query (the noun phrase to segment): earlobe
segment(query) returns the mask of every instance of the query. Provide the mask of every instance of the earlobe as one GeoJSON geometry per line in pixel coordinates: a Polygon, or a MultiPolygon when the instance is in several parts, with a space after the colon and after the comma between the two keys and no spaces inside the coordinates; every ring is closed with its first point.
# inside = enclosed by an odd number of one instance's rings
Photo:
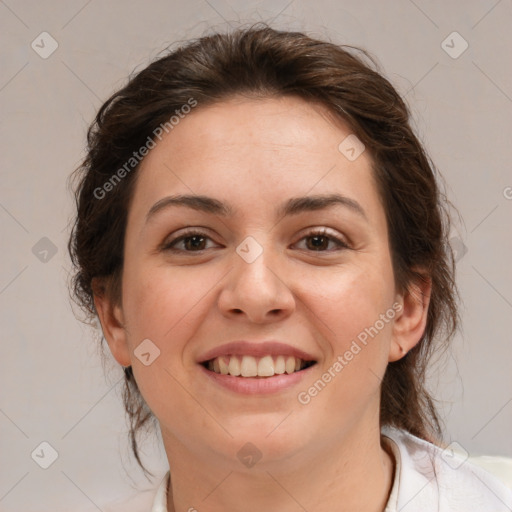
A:
{"type": "Polygon", "coordinates": [[[103,334],[116,361],[123,366],[127,366],[131,365],[130,355],[124,323],[122,308],[113,302],[106,291],[104,285],[95,278],[92,283],[94,300],[95,307],[100,321],[103,334]]]}
{"type": "Polygon", "coordinates": [[[423,277],[416,282],[410,284],[409,288],[402,294],[398,296],[397,300],[402,307],[394,322],[392,338],[389,353],[389,362],[397,361],[406,355],[420,340],[424,333],[427,321],[432,282],[430,277],[423,277]]]}

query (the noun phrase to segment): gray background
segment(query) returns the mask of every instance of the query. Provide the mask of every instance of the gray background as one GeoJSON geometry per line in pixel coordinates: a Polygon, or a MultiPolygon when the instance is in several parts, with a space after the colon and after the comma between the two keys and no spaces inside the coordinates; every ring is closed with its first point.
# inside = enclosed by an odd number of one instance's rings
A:
{"type": "MultiPolygon", "coordinates": [[[[435,368],[431,384],[446,418],[446,442],[456,441],[471,454],[498,454],[512,456],[512,381],[511,362],[512,272],[510,268],[512,193],[510,122],[512,110],[512,1],[422,1],[298,0],[248,1],[222,0],[154,1],[57,1],[39,2],[0,0],[0,34],[1,175],[0,206],[2,261],[0,272],[0,309],[2,332],[2,356],[0,360],[0,511],[108,510],[102,504],[156,484],[148,484],[128,454],[127,429],[120,400],[121,373],[107,356],[104,376],[96,333],[75,320],[67,291],[69,264],[66,247],[73,202],[65,181],[84,155],[85,130],[102,101],[122,85],[133,68],[141,69],[170,43],[250,21],[271,21],[276,28],[307,30],[311,35],[364,47],[378,58],[387,76],[410,103],[418,133],[445,178],[449,195],[464,219],[454,227],[453,242],[458,248],[458,280],[464,301],[462,334],[456,337],[451,354],[435,368]],[[53,445],[59,458],[45,471],[30,456],[43,440],[53,445]],[[459,57],[453,59],[441,45],[454,30],[470,45],[459,57]],[[46,31],[59,43],[55,52],[44,60],[31,46],[32,40],[41,47],[41,32],[46,31]]],[[[146,464],[160,477],[168,467],[158,438],[151,435],[143,446],[146,464]]],[[[463,40],[448,38],[452,54],[460,52],[463,40]]]]}

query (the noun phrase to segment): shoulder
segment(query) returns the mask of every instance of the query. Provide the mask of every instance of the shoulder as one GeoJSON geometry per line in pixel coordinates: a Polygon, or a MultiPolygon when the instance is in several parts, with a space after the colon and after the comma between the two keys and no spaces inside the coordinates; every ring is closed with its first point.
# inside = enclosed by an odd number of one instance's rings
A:
{"type": "MultiPolygon", "coordinates": [[[[101,512],[167,512],[167,485],[169,478],[169,470],[165,475],[157,479],[158,483],[139,490],[127,498],[106,504],[101,504],[101,512]]],[[[95,507],[93,511],[97,511],[99,507],[95,507]]]]}
{"type": "MultiPolygon", "coordinates": [[[[397,459],[397,469],[395,477],[396,489],[394,497],[396,510],[403,512],[429,512],[433,510],[475,512],[503,512],[512,510],[512,491],[502,480],[485,469],[482,464],[475,464],[471,458],[449,448],[443,449],[403,430],[390,427],[382,427],[382,435],[392,441],[389,445],[397,459]]],[[[508,460],[499,456],[497,459],[508,460]]],[[[395,510],[391,506],[388,510],[395,510]]]]}

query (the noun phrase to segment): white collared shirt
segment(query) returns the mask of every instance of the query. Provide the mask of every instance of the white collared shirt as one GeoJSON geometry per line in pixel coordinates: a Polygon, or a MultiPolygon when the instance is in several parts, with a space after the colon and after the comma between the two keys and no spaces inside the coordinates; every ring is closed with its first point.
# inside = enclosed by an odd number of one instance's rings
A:
{"type": "MultiPolygon", "coordinates": [[[[392,451],[396,462],[394,480],[389,499],[384,512],[512,512],[512,490],[497,477],[467,460],[461,455],[450,450],[444,450],[403,430],[384,426],[381,431],[385,441],[392,451]]],[[[168,471],[160,484],[155,495],[151,512],[167,512],[167,489],[170,475],[168,471]]]]}

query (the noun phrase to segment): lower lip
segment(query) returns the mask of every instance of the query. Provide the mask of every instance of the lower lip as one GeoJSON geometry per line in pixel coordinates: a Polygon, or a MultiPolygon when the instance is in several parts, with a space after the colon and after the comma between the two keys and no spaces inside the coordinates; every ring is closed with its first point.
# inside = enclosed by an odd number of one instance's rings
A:
{"type": "Polygon", "coordinates": [[[200,365],[200,369],[205,373],[207,377],[211,379],[216,383],[236,393],[251,395],[258,394],[266,394],[275,393],[292,387],[299,383],[303,378],[307,376],[316,364],[303,370],[290,374],[286,374],[275,375],[271,377],[238,377],[230,375],[219,374],[215,372],[211,371],[200,365]]]}

